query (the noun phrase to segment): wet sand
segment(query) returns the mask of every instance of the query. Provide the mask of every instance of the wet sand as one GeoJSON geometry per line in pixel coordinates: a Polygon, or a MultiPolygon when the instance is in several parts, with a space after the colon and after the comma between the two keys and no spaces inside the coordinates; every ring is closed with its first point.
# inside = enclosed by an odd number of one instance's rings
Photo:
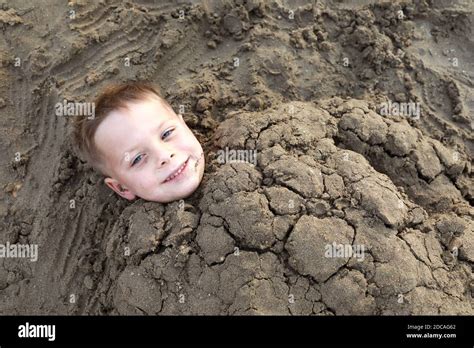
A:
{"type": "Polygon", "coordinates": [[[2,1],[0,21],[3,31],[0,41],[0,186],[0,244],[38,245],[38,259],[0,257],[0,314],[335,314],[472,314],[474,243],[472,158],[473,154],[473,79],[472,2],[466,1],[427,2],[325,1],[213,1],[168,3],[105,1],[22,1],[2,1]],[[142,79],[157,83],[176,111],[184,106],[184,119],[196,133],[206,153],[206,174],[200,187],[190,198],[169,204],[123,201],[105,187],[100,176],[76,156],[71,143],[71,117],[55,115],[55,105],[64,101],[89,102],[109,82],[142,79]],[[257,163],[218,161],[220,149],[256,151],[257,163]],[[339,245],[349,246],[355,254],[337,254],[339,245]]]}

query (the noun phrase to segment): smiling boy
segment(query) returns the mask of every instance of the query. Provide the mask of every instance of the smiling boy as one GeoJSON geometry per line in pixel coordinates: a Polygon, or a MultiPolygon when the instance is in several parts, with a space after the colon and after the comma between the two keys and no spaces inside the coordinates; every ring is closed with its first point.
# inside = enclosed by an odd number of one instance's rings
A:
{"type": "Polygon", "coordinates": [[[205,160],[201,145],[183,119],[182,115],[177,115],[166,101],[160,95],[156,88],[146,83],[133,82],[108,87],[95,101],[95,119],[80,118],[74,125],[74,141],[79,151],[91,165],[105,176],[104,183],[122,197],[131,200],[139,197],[145,200],[165,203],[188,197],[198,188],[204,174],[205,160]]]}

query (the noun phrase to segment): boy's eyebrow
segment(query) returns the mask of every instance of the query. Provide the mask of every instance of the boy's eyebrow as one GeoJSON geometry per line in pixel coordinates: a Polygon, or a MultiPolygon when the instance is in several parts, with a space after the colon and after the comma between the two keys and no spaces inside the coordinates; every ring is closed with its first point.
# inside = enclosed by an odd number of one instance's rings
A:
{"type": "MultiPolygon", "coordinates": [[[[129,156],[129,162],[131,159],[131,154],[137,150],[138,146],[134,146],[129,150],[124,152],[124,153],[121,159],[120,164],[121,165],[122,165],[124,161],[127,157],[127,153],[129,156]]],[[[168,120],[165,120],[161,122],[158,127],[155,128],[156,131],[160,130],[163,126],[168,120]]]]}

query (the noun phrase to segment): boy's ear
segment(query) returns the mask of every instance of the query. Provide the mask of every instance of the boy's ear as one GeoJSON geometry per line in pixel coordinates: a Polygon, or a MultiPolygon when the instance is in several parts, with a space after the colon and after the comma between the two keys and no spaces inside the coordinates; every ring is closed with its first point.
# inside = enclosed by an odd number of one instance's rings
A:
{"type": "Polygon", "coordinates": [[[128,200],[134,200],[136,197],[136,195],[132,193],[132,192],[125,188],[115,179],[108,177],[104,179],[104,183],[111,189],[117,193],[119,195],[124,198],[128,200]]]}

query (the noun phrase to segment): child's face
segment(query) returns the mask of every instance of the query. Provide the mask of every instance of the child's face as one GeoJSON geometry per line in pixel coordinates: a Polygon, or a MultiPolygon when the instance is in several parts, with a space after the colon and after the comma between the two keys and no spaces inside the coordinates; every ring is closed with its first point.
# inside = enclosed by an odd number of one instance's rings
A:
{"type": "Polygon", "coordinates": [[[176,115],[172,109],[161,102],[158,98],[152,97],[142,101],[128,104],[128,110],[117,110],[109,114],[97,128],[94,139],[96,146],[106,160],[105,166],[111,176],[105,179],[105,183],[113,190],[126,199],[133,200],[138,196],[145,200],[166,203],[184,198],[192,194],[198,187],[203,177],[205,162],[202,147],[192,132],[185,123],[181,115],[176,115]],[[184,164],[184,169],[179,173],[184,164]],[[178,172],[178,176],[172,176],[178,172]]]}

